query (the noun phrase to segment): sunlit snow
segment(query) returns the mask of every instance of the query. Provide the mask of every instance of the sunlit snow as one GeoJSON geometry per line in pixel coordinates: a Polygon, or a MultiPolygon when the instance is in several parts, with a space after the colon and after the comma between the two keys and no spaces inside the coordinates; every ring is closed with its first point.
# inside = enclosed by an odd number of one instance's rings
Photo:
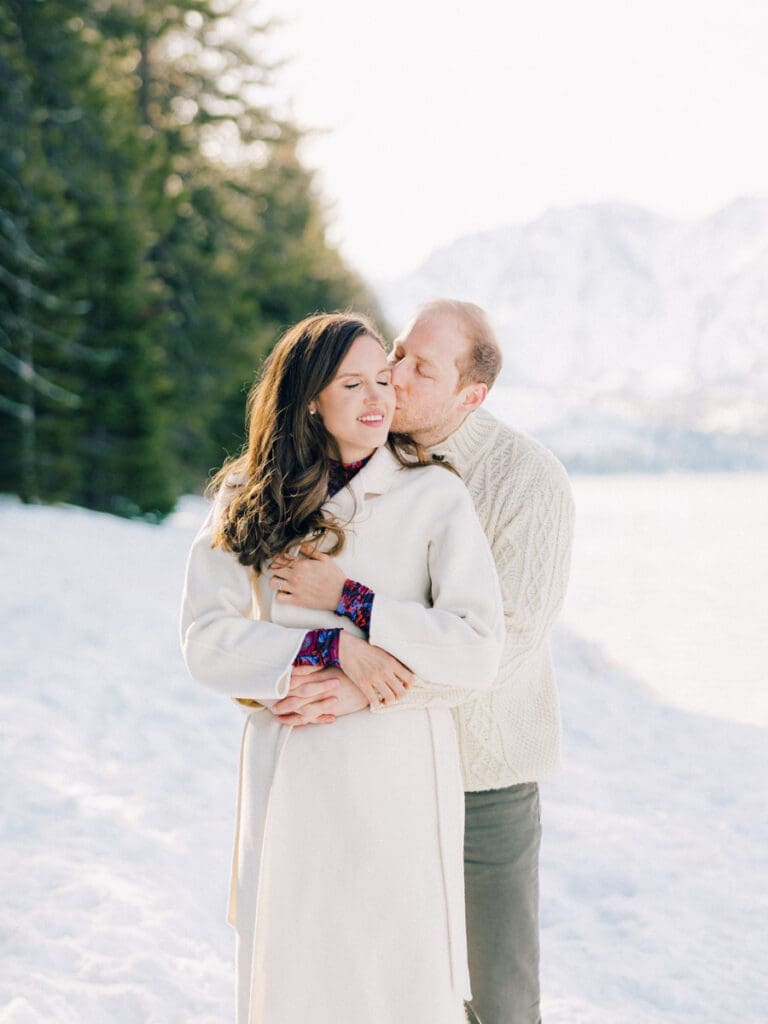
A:
{"type": "MultiPolygon", "coordinates": [[[[203,509],[199,499],[182,503],[181,512],[160,528],[69,508],[25,507],[9,498],[0,502],[2,590],[2,877],[0,900],[0,1021],[4,1024],[218,1024],[233,1020],[233,934],[224,922],[241,714],[233,705],[196,685],[187,676],[177,648],[177,607],[186,551],[203,509]]],[[[764,1021],[767,1004],[764,860],[768,831],[765,809],[766,731],[668,708],[642,683],[607,661],[596,647],[560,628],[555,645],[564,715],[566,763],[562,776],[544,786],[542,909],[544,1015],[549,1024],[714,1024],[764,1021]]]]}

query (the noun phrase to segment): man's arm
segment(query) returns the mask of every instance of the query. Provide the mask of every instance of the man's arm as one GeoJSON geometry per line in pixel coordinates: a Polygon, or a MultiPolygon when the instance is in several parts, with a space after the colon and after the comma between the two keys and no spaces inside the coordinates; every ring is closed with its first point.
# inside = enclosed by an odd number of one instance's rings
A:
{"type": "MultiPolygon", "coordinates": [[[[386,705],[391,709],[420,707],[432,704],[455,706],[468,700],[482,688],[490,688],[495,677],[499,646],[503,639],[503,626],[496,574],[491,555],[469,495],[462,486],[451,493],[452,505],[444,504],[430,544],[429,565],[433,591],[433,605],[428,607],[413,601],[394,601],[377,592],[372,603],[371,639],[378,642],[367,645],[358,638],[350,637],[367,660],[370,673],[390,670],[396,653],[423,672],[427,668],[441,683],[427,681],[423,675],[412,677],[407,691],[396,702],[386,705]],[[415,685],[419,696],[411,696],[415,685]]],[[[302,600],[300,592],[315,567],[304,565],[296,576],[293,599],[302,600]]],[[[313,710],[310,703],[297,713],[309,716],[313,710]]],[[[382,705],[371,701],[371,710],[382,710],[382,705]]]]}
{"type": "MultiPolygon", "coordinates": [[[[343,670],[360,686],[362,677],[372,683],[378,671],[398,673],[403,664],[418,675],[439,679],[443,685],[469,689],[489,688],[496,674],[504,633],[501,598],[493,558],[467,490],[456,478],[444,476],[430,536],[423,539],[431,587],[431,604],[391,597],[375,588],[368,619],[369,643],[343,630],[340,638],[339,661],[343,670]]],[[[282,579],[276,599],[283,602],[337,611],[343,575],[336,581],[333,574],[340,572],[326,555],[319,554],[313,557],[283,560],[277,571],[282,579]],[[327,591],[321,582],[326,576],[332,581],[327,591]]]]}
{"type": "MultiPolygon", "coordinates": [[[[492,540],[492,548],[500,583],[504,608],[505,638],[502,656],[506,679],[523,669],[529,660],[538,656],[563,603],[570,566],[574,518],[573,498],[566,473],[554,456],[536,451],[523,459],[515,474],[503,483],[509,491],[508,514],[497,523],[492,540]],[[525,482],[519,490],[515,477],[525,482]]],[[[408,708],[442,705],[458,706],[475,696],[457,688],[439,686],[418,676],[406,695],[389,708],[373,707],[376,713],[408,708]]]]}
{"type": "Polygon", "coordinates": [[[412,673],[402,662],[367,642],[375,593],[359,582],[347,579],[333,558],[319,551],[312,544],[303,544],[297,556],[279,555],[269,565],[273,574],[269,585],[275,592],[275,601],[309,609],[321,609],[335,612],[338,616],[348,618],[364,633],[365,640],[343,629],[327,630],[337,636],[334,658],[310,661],[332,667],[340,667],[345,675],[359,688],[370,704],[390,704],[403,695],[412,681],[412,673]]]}

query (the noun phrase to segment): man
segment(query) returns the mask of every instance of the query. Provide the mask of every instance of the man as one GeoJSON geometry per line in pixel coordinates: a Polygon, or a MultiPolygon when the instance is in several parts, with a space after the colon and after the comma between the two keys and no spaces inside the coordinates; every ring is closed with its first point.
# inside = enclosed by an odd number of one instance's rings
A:
{"type": "MultiPolygon", "coordinates": [[[[538,782],[554,773],[559,763],[560,729],[558,704],[548,643],[549,632],[565,596],[573,526],[573,505],[567,477],[560,463],[540,444],[506,426],[480,408],[501,367],[501,353],[485,312],[471,303],[437,299],[423,306],[395,343],[392,359],[397,402],[393,430],[411,434],[435,461],[446,459],[459,471],[471,495],[494,554],[505,606],[506,642],[497,681],[492,693],[475,695],[454,710],[466,793],[465,885],[473,1019],[480,1024],[539,1024],[539,991],[538,878],[540,827],[538,782]]],[[[338,675],[338,670],[326,669],[304,682],[297,676],[295,693],[273,707],[273,712],[296,724],[331,720],[334,698],[322,683],[338,675]]],[[[445,689],[417,679],[396,705],[421,706],[446,699],[445,689]]],[[[372,646],[370,656],[380,659],[381,671],[392,674],[392,656],[372,646]]],[[[378,707],[376,713],[396,713],[392,707],[378,707]]]]}

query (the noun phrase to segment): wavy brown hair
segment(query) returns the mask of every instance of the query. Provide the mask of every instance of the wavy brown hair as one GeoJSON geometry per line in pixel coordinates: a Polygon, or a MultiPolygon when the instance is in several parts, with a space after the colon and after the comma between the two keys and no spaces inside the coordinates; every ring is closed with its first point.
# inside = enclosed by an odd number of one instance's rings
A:
{"type": "MultiPolygon", "coordinates": [[[[350,313],[321,313],[308,317],[287,331],[277,342],[249,394],[246,413],[247,439],[242,453],[224,464],[207,489],[212,494],[227,486],[234,494],[227,504],[214,539],[214,544],[234,552],[242,564],[250,565],[259,573],[270,559],[295,544],[309,539],[318,543],[329,535],[335,539],[328,553],[337,554],[344,545],[344,527],[321,509],[328,496],[330,458],[340,458],[336,443],[325,428],[319,415],[310,415],[309,406],[331,382],[356,338],[367,333],[386,348],[378,332],[366,317],[350,313]]],[[[406,435],[390,435],[388,445],[404,467],[428,464],[419,446],[406,435]]]]}

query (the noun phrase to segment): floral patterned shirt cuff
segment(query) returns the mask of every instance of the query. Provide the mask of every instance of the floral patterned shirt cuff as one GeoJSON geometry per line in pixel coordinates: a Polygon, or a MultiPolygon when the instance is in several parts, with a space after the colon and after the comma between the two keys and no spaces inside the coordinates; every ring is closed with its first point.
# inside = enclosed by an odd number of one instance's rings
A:
{"type": "Polygon", "coordinates": [[[370,629],[370,624],[373,602],[375,596],[374,592],[359,582],[347,579],[344,584],[341,598],[335,614],[349,618],[353,622],[368,636],[370,629]]]}
{"type": "Polygon", "coordinates": [[[341,630],[336,628],[312,630],[306,633],[303,643],[293,663],[295,665],[306,665],[332,667],[339,667],[339,637],[341,630]]]}

